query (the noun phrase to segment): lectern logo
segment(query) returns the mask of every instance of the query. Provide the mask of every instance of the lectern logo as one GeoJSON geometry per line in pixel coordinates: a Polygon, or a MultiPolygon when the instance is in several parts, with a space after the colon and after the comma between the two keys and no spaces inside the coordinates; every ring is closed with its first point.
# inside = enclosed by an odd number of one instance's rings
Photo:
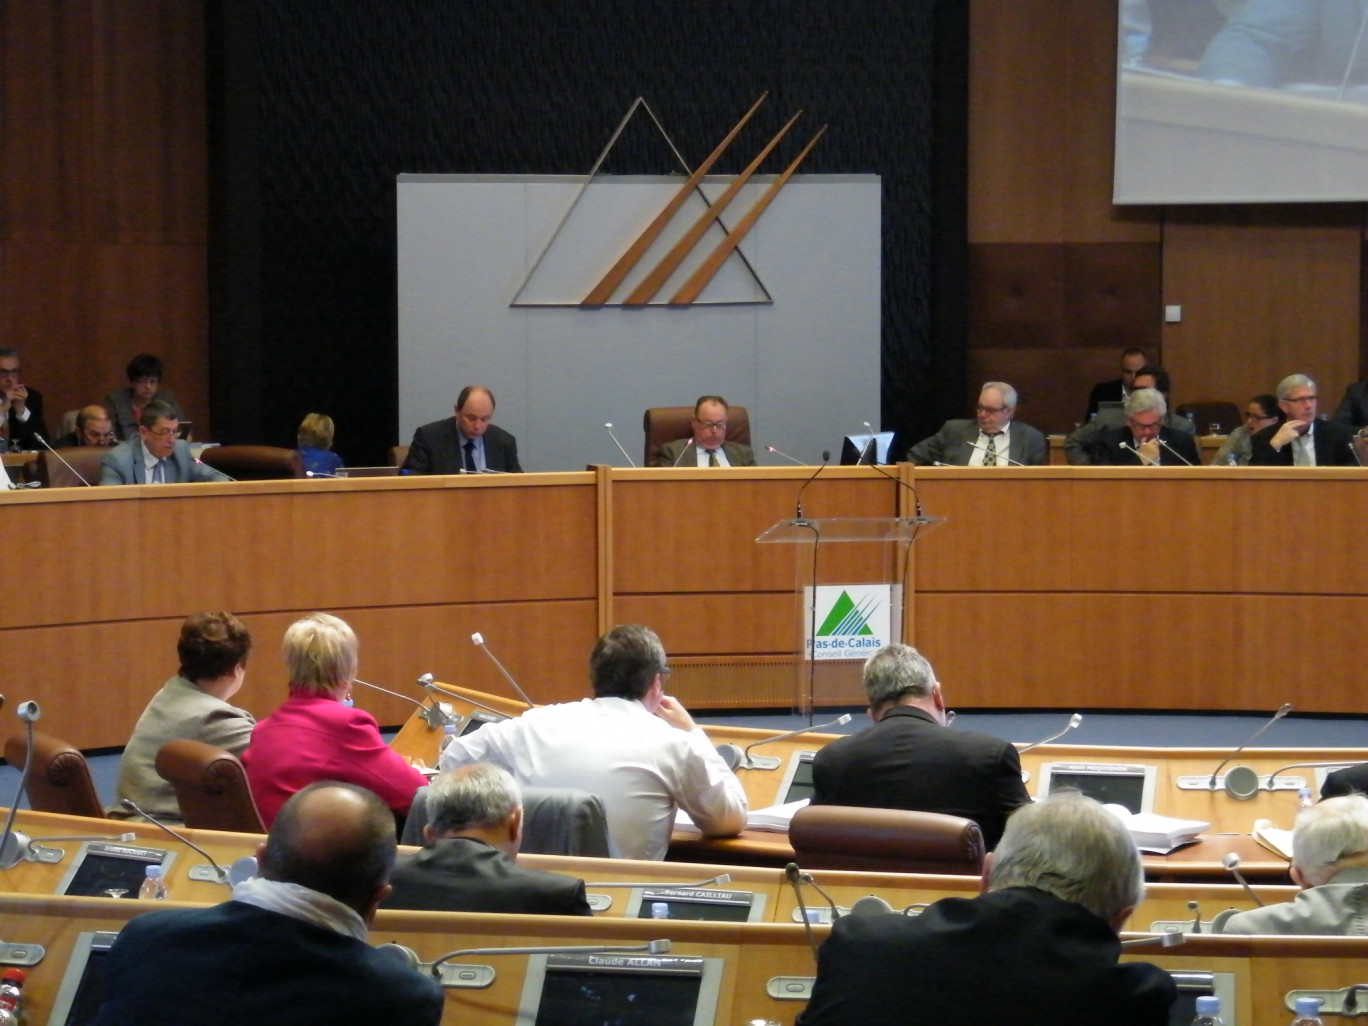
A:
{"type": "Polygon", "coordinates": [[[891,635],[892,586],[883,585],[845,585],[823,586],[808,590],[808,630],[816,622],[815,638],[808,637],[807,650],[818,660],[864,658],[894,640],[891,635]]]}
{"type": "Polygon", "coordinates": [[[848,591],[842,590],[817,632],[819,637],[827,637],[835,635],[872,635],[873,631],[868,627],[868,617],[871,607],[861,608],[856,606],[848,591]]]}

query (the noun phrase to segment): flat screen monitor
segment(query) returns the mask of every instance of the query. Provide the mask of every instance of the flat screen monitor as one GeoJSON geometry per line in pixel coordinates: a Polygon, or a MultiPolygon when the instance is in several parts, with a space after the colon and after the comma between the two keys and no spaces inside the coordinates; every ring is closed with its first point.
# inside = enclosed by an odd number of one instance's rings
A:
{"type": "Polygon", "coordinates": [[[791,756],[783,779],[777,792],[780,797],[775,804],[787,804],[812,797],[814,792],[813,775],[813,761],[816,751],[798,751],[791,756]]]}
{"type": "Polygon", "coordinates": [[[1178,990],[1178,997],[1170,1009],[1169,1026],[1189,1026],[1196,1018],[1196,999],[1201,996],[1218,996],[1221,1001],[1222,1019],[1226,1022],[1238,1022],[1235,1007],[1235,974],[1185,970],[1168,970],[1178,990]]]}
{"type": "Polygon", "coordinates": [[[1044,763],[1040,768],[1038,799],[1058,790],[1072,788],[1104,804],[1116,804],[1124,807],[1133,814],[1153,812],[1156,784],[1156,767],[1139,764],[1056,763],[1044,763]]]}
{"type": "Polygon", "coordinates": [[[164,870],[170,866],[175,857],[174,853],[158,849],[111,842],[84,842],[58,887],[57,893],[75,896],[137,898],[139,889],[146,876],[146,866],[160,863],[164,870]]]}
{"type": "Polygon", "coordinates": [[[660,887],[632,889],[624,914],[629,918],[735,922],[763,922],[765,895],[744,891],[723,890],[708,888],[660,887]],[[657,916],[655,910],[657,905],[664,905],[665,916],[657,916]]]}
{"type": "Polygon", "coordinates": [[[464,736],[470,734],[491,723],[495,723],[508,718],[508,717],[476,709],[472,712],[463,725],[458,736],[464,736]]]}
{"type": "Polygon", "coordinates": [[[721,959],[662,955],[602,954],[537,955],[530,957],[516,1026],[714,1026],[724,963],[721,959]]]}
{"type": "Polygon", "coordinates": [[[893,432],[882,432],[873,435],[863,434],[846,436],[843,440],[840,461],[841,465],[854,465],[875,463],[884,464],[889,462],[889,452],[893,438],[893,432]]]}
{"type": "Polygon", "coordinates": [[[85,1026],[93,1021],[103,1001],[105,978],[104,974],[107,954],[116,937],[117,932],[94,931],[79,933],[61,982],[53,1000],[52,1010],[47,1021],[50,1026],[85,1026]]]}

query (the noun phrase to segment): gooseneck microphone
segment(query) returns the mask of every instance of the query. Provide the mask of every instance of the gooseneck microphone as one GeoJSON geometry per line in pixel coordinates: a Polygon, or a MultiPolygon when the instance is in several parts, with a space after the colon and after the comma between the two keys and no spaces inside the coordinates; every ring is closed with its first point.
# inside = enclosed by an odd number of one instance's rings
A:
{"type": "MultiPolygon", "coordinates": [[[[802,892],[802,885],[813,882],[811,876],[802,872],[795,862],[788,862],[784,869],[786,881],[793,890],[802,920],[807,940],[815,962],[818,958],[818,945],[812,932],[812,922],[802,892]]],[[[828,899],[832,923],[840,916],[837,907],[828,899]]]]}
{"type": "MultiPolygon", "coordinates": [[[[1248,767],[1235,767],[1227,776],[1225,782],[1225,790],[1234,797],[1243,800],[1251,798],[1257,793],[1259,785],[1257,773],[1248,767]]],[[[1220,771],[1240,753],[1275,723],[1294,709],[1291,702],[1283,704],[1270,719],[1266,722],[1220,763],[1212,773],[1207,790],[1212,791],[1217,790],[1220,771]]]]}
{"type": "Polygon", "coordinates": [[[1160,466],[1161,464],[1144,453],[1138,448],[1125,441],[1121,441],[1120,446],[1122,450],[1133,452],[1144,464],[1151,466],[1160,466]]]}
{"type": "Polygon", "coordinates": [[[613,424],[607,421],[604,426],[612,440],[628,462],[631,467],[636,468],[637,466],[616,436],[613,431],[613,424]]]}
{"type": "Polygon", "coordinates": [[[31,772],[34,753],[34,722],[41,718],[41,710],[37,703],[31,700],[19,704],[17,714],[26,727],[26,751],[25,760],[0,838],[0,869],[11,869],[24,859],[31,842],[27,835],[13,828],[17,807],[31,772]]]}
{"type": "Polygon", "coordinates": [[[485,644],[481,633],[476,632],[471,635],[472,642],[481,649],[492,662],[524,702],[531,708],[536,705],[527,695],[511,674],[485,644]]]}
{"type": "MultiPolygon", "coordinates": [[[[491,713],[505,719],[509,715],[506,711],[501,710],[460,693],[453,691],[442,685],[435,683],[432,673],[428,672],[420,676],[417,680],[417,684],[426,691],[435,696],[455,699],[491,713]]],[[[453,716],[452,722],[456,721],[453,716]]]]}
{"type": "MultiPolygon", "coordinates": [[[[772,757],[763,761],[751,757],[750,752],[756,747],[803,734],[817,732],[833,726],[844,725],[851,722],[852,716],[848,713],[844,713],[832,720],[822,724],[803,727],[753,742],[741,751],[736,763],[738,769],[777,769],[781,763],[780,759],[772,757]]],[[[723,745],[718,748],[735,748],[735,745],[723,745]]]]}
{"type": "Polygon", "coordinates": [[[691,437],[671,465],[672,469],[678,467],[684,456],[689,450],[695,446],[695,440],[691,437]]]}
{"type": "Polygon", "coordinates": [[[672,943],[667,939],[656,939],[643,944],[631,945],[581,945],[471,948],[452,951],[441,956],[429,965],[430,973],[435,980],[445,985],[440,968],[453,959],[470,956],[484,957],[513,955],[520,956],[551,954],[622,954],[643,952],[654,955],[670,953],[672,943]]]}
{"type": "Polygon", "coordinates": [[[797,465],[804,466],[808,465],[773,446],[768,445],[765,447],[767,452],[778,455],[797,465]]]}
{"type": "Polygon", "coordinates": [[[866,463],[870,447],[875,444],[875,434],[870,422],[866,421],[862,422],[868,436],[865,445],[862,447],[860,455],[857,461],[857,465],[870,465],[866,463]]]}
{"type": "Polygon", "coordinates": [[[352,678],[352,683],[356,683],[371,689],[400,699],[416,706],[426,714],[427,707],[410,697],[375,684],[356,678],[352,678]]]}
{"type": "Polygon", "coordinates": [[[1248,895],[1258,906],[1263,907],[1264,903],[1252,888],[1239,870],[1241,860],[1238,854],[1230,851],[1222,860],[1223,867],[1232,874],[1248,895]]]}
{"type": "Polygon", "coordinates": [[[1074,713],[1064,728],[1056,733],[1040,740],[1026,745],[1018,750],[1018,755],[1027,752],[1038,746],[1050,743],[1072,730],[1077,728],[1081,723],[1083,718],[1081,713],[1074,713]]]}
{"type": "MultiPolygon", "coordinates": [[[[1003,452],[994,451],[994,457],[1012,466],[1021,467],[1026,466],[1018,461],[1012,459],[1003,452]]],[[[966,440],[966,444],[977,450],[987,453],[987,448],[971,440],[966,440]]]]}
{"type": "Polygon", "coordinates": [[[1148,936],[1120,941],[1120,948],[1129,949],[1150,946],[1157,946],[1166,948],[1183,945],[1188,935],[1182,932],[1167,932],[1148,936]]]}
{"type": "Polygon", "coordinates": [[[795,521],[805,521],[802,502],[803,494],[807,488],[828,465],[830,458],[830,450],[822,450],[822,463],[810,477],[801,486],[796,498],[796,504],[795,521]]]}
{"type": "Polygon", "coordinates": [[[176,840],[184,844],[205,858],[212,868],[218,878],[218,883],[229,884],[229,873],[205,850],[157,818],[147,812],[131,799],[123,798],[119,802],[123,808],[136,814],[176,840]]]}
{"type": "Polygon", "coordinates": [[[85,486],[92,486],[90,481],[86,480],[84,476],[77,472],[73,466],[40,434],[35,432],[32,436],[36,439],[50,452],[85,486]]]}
{"type": "Polygon", "coordinates": [[[1176,457],[1184,464],[1190,467],[1195,465],[1190,461],[1179,453],[1168,443],[1160,436],[1157,440],[1159,445],[1164,449],[1176,457]]]}
{"type": "Polygon", "coordinates": [[[308,470],[305,471],[305,476],[309,478],[325,478],[342,479],[344,475],[308,470]]]}
{"type": "Polygon", "coordinates": [[[700,889],[728,884],[732,880],[730,873],[724,873],[695,883],[676,883],[664,882],[660,880],[616,882],[586,881],[586,887],[593,888],[630,889],[634,888],[651,889],[700,889]]]}

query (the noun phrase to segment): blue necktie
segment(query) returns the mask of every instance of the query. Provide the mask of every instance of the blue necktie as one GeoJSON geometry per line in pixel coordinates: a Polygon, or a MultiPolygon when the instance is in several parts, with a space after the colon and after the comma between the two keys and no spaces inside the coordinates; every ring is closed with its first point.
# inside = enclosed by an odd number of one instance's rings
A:
{"type": "Polygon", "coordinates": [[[464,444],[464,468],[466,473],[477,474],[477,469],[474,456],[475,444],[474,440],[467,440],[464,444]]]}

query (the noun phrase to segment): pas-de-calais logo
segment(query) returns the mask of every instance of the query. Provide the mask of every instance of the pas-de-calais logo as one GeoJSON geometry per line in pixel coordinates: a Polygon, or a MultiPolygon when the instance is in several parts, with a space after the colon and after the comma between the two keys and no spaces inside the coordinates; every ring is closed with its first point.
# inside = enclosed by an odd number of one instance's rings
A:
{"type": "Polygon", "coordinates": [[[891,630],[892,586],[887,584],[869,585],[830,585],[809,589],[809,601],[815,604],[809,610],[809,628],[815,619],[817,626],[815,639],[808,638],[808,649],[817,660],[842,659],[863,659],[892,641],[891,630]]]}
{"type": "MultiPolygon", "coordinates": [[[[803,112],[796,112],[714,200],[703,191],[705,177],[765,101],[768,93],[762,95],[696,170],[690,168],[643,97],[638,97],[621,120],[509,305],[513,307],[572,306],[593,310],[607,306],[685,308],[697,304],[769,303],[773,300],[739,246],[825,131],[825,125],[730,228],[720,219],[803,112]],[[620,236],[609,252],[588,243],[590,235],[572,218],[619,138],[638,110],[645,110],[687,178],[625,247],[620,236]],[[611,265],[593,287],[573,301],[568,296],[543,297],[560,292],[555,285],[537,281],[539,276],[557,278],[554,265],[564,261],[567,251],[581,267],[611,265]],[[739,261],[760,298],[744,299],[729,295],[699,298],[726,264],[739,261]],[[695,212],[692,220],[676,217],[688,203],[695,212]]],[[[583,217],[595,219],[592,201],[583,217]]]]}

